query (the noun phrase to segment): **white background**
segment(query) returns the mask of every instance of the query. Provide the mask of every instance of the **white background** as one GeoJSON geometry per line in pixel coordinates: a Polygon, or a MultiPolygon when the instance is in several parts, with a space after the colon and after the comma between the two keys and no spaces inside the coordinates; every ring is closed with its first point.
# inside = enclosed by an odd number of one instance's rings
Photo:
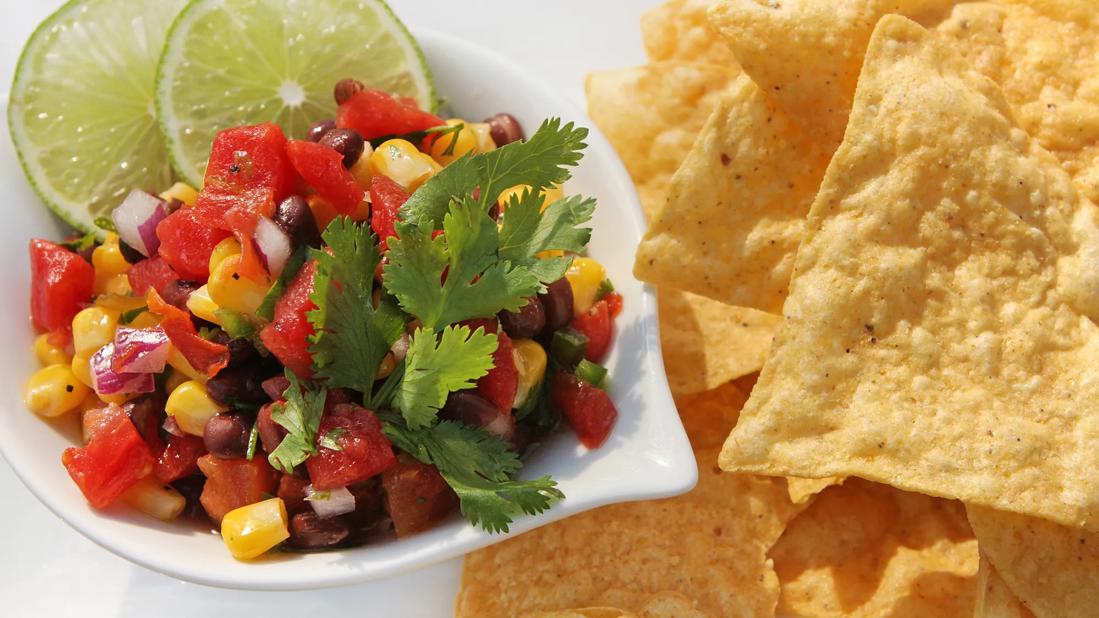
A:
{"type": "MultiPolygon", "coordinates": [[[[201,618],[262,616],[266,618],[331,616],[444,617],[451,614],[462,561],[458,559],[399,578],[358,586],[310,592],[263,593],[220,590],[181,582],[131,564],[95,545],[65,525],[35,500],[0,458],[0,616],[13,618],[78,616],[83,617],[118,616],[201,618]]],[[[583,78],[590,71],[636,65],[645,62],[638,29],[638,16],[660,0],[390,0],[395,11],[412,28],[428,28],[464,37],[507,55],[583,107],[583,78]]],[[[62,3],[58,0],[35,2],[4,0],[0,15],[0,88],[5,99],[19,51],[36,24],[62,3]]],[[[16,165],[5,125],[0,146],[0,165],[16,165]]],[[[0,410],[1,414],[26,414],[26,410],[0,410]]]]}

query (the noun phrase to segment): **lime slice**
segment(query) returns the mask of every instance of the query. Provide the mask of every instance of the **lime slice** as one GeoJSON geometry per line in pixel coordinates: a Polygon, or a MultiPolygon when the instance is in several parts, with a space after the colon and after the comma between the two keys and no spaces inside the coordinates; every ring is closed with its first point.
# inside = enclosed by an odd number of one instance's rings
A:
{"type": "Polygon", "coordinates": [[[28,179],[48,206],[70,224],[85,231],[95,231],[94,219],[109,213],[132,188],[160,191],[171,183],[171,170],[154,114],[153,97],[156,67],[165,35],[174,15],[185,5],[185,0],[80,0],[69,2],[39,25],[22,51],[13,81],[7,117],[13,142],[28,179]]]}
{"type": "Polygon", "coordinates": [[[193,0],[181,14],[171,28],[158,69],[156,100],[158,114],[173,165],[181,177],[197,186],[203,176],[213,137],[223,128],[274,120],[290,137],[302,138],[314,122],[335,116],[332,88],[340,79],[353,77],[370,86],[412,97],[424,108],[433,107],[434,93],[429,71],[418,45],[385,3],[379,0],[193,0]]]}

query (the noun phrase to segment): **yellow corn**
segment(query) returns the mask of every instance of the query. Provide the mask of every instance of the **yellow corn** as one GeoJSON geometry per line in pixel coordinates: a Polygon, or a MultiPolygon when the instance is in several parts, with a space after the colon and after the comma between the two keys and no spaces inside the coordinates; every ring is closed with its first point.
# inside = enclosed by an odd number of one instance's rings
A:
{"type": "Polygon", "coordinates": [[[205,384],[209,378],[204,374],[196,370],[179,351],[175,346],[171,346],[167,360],[167,364],[176,370],[175,374],[180,374],[192,380],[205,384]]]}
{"type": "Polygon", "coordinates": [[[364,142],[364,150],[358,159],[350,169],[350,171],[360,185],[365,189],[369,190],[373,173],[369,165],[370,158],[374,151],[369,142],[364,142]]]}
{"type": "Polygon", "coordinates": [[[96,292],[108,295],[117,296],[126,296],[132,294],[132,288],[127,274],[123,273],[114,275],[102,282],[102,287],[99,287],[99,279],[96,280],[97,285],[96,292]]]}
{"type": "Polygon", "coordinates": [[[176,182],[173,186],[159,194],[160,200],[169,201],[176,199],[188,206],[194,206],[197,196],[197,192],[194,188],[187,184],[182,182],[176,182]]]}
{"type": "Polygon", "coordinates": [[[273,283],[266,277],[260,282],[241,275],[238,271],[241,259],[239,255],[227,257],[217,265],[216,269],[212,271],[207,286],[210,299],[220,307],[246,315],[253,315],[259,307],[273,283]]]}
{"type": "Polygon", "coordinates": [[[75,355],[88,358],[104,345],[113,341],[118,323],[119,312],[96,306],[91,306],[77,313],[72,324],[75,355]]]}
{"type": "Polygon", "coordinates": [[[381,144],[370,156],[369,163],[372,174],[382,174],[392,179],[410,192],[414,191],[442,168],[434,159],[416,149],[414,145],[403,139],[391,139],[381,144]]]}
{"type": "Polygon", "coordinates": [[[478,140],[477,135],[470,123],[460,119],[449,119],[445,123],[450,126],[463,125],[457,132],[444,135],[436,136],[430,147],[430,156],[441,165],[445,166],[469,153],[476,153],[478,149],[478,140]]]}
{"type": "Polygon", "coordinates": [[[481,153],[488,152],[494,150],[498,147],[491,136],[491,129],[489,124],[485,123],[471,123],[471,127],[477,138],[477,151],[481,153]]]}
{"type": "Polygon", "coordinates": [[[186,303],[187,309],[196,316],[202,319],[216,324],[220,324],[215,312],[220,309],[219,305],[212,300],[209,292],[208,285],[203,285],[190,294],[186,303]]]}
{"type": "Polygon", "coordinates": [[[125,259],[120,248],[118,235],[109,233],[104,243],[95,248],[92,253],[92,261],[97,281],[100,277],[107,278],[127,272],[131,266],[125,259]]]}
{"type": "Polygon", "coordinates": [[[521,407],[527,400],[530,394],[544,378],[547,365],[547,354],[540,344],[530,339],[518,339],[513,342],[513,355],[518,372],[518,382],[514,407],[521,407]]]}
{"type": "Polygon", "coordinates": [[[572,287],[575,315],[580,315],[588,311],[595,303],[601,284],[606,278],[606,272],[603,266],[597,261],[588,257],[578,257],[573,260],[572,264],[566,273],[566,277],[572,287]]]}
{"type": "MultiPolygon", "coordinates": [[[[505,209],[512,196],[521,197],[523,193],[531,189],[530,185],[517,185],[504,190],[500,195],[496,201],[505,209]]],[[[542,207],[543,211],[552,203],[564,197],[564,191],[560,186],[555,185],[544,189],[540,192],[544,199],[542,207]]]]}
{"type": "Polygon", "coordinates": [[[50,341],[50,335],[44,333],[35,338],[34,345],[34,350],[37,357],[42,366],[46,366],[56,364],[67,364],[71,362],[71,355],[63,348],[56,345],[50,341]]]}
{"type": "Polygon", "coordinates": [[[76,354],[72,359],[71,364],[71,370],[79,382],[90,388],[94,387],[91,376],[90,363],[88,358],[76,354]]]}
{"type": "Polygon", "coordinates": [[[288,517],[283,499],[276,497],[232,510],[224,516],[221,525],[221,533],[224,541],[233,557],[242,560],[249,560],[257,557],[289,538],[288,517]]]}
{"type": "Polygon", "coordinates": [[[24,402],[30,410],[44,417],[56,417],[76,409],[89,393],[89,388],[78,380],[69,365],[58,363],[43,368],[34,373],[25,385],[24,402]]]}
{"type": "Polygon", "coordinates": [[[161,320],[159,316],[148,311],[144,311],[139,314],[130,322],[129,327],[142,329],[157,326],[161,320]]]}
{"type": "Polygon", "coordinates": [[[307,197],[306,201],[312,212],[319,231],[325,230],[328,226],[339,214],[332,204],[318,195],[314,194],[307,197]]]}
{"type": "Polygon", "coordinates": [[[227,258],[234,255],[240,255],[242,251],[240,244],[233,236],[220,241],[214,248],[209,259],[209,269],[211,273],[215,270],[220,263],[227,258]]]}
{"type": "Polygon", "coordinates": [[[94,304],[106,310],[118,313],[128,312],[146,305],[146,301],[144,297],[135,297],[130,295],[104,294],[96,297],[94,304]]]}
{"type": "Polygon", "coordinates": [[[134,508],[157,519],[168,521],[176,519],[183,511],[186,505],[186,499],[176,490],[170,486],[163,485],[148,477],[138,481],[121,495],[123,501],[134,508]]]}
{"type": "Polygon", "coordinates": [[[207,393],[204,385],[200,381],[190,380],[176,387],[169,395],[165,407],[166,414],[174,417],[178,425],[184,432],[198,436],[203,436],[206,423],[211,418],[219,413],[226,412],[228,408],[214,401],[207,393]]]}

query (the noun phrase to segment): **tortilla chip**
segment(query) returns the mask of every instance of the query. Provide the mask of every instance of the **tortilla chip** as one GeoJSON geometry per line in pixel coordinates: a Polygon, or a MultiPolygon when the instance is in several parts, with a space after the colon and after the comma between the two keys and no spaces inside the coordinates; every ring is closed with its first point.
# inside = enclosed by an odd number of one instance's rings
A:
{"type": "Polygon", "coordinates": [[[835,156],[810,215],[781,329],[756,387],[722,453],[721,465],[730,470],[805,477],[858,476],[917,491],[1078,525],[1099,526],[1099,453],[1090,437],[1099,434],[1099,364],[1099,329],[1084,315],[1095,315],[1094,265],[1087,266],[1089,247],[1073,240],[1082,221],[1092,226],[1096,208],[1078,197],[1068,177],[1052,157],[1017,130],[996,87],[918,25],[900,16],[883,17],[872,39],[845,142],[835,156]]]}
{"type": "Polygon", "coordinates": [[[772,613],[779,595],[778,582],[765,554],[798,509],[788,501],[782,480],[723,473],[716,467],[717,448],[699,450],[699,484],[692,492],[671,499],[612,505],[551,524],[467,556],[456,607],[457,617],[497,618],[564,607],[600,606],[610,603],[607,591],[614,591],[612,605],[638,614],[654,593],[675,592],[697,601],[696,609],[708,616],[757,616],[772,613]]]}
{"type": "MultiPolygon", "coordinates": [[[[631,612],[610,607],[596,607],[550,612],[536,612],[527,614],[522,618],[709,618],[696,609],[694,602],[680,594],[669,592],[655,594],[648,599],[636,614],[631,612]]],[[[616,590],[610,591],[605,595],[610,599],[623,596],[631,600],[637,596],[631,592],[616,590]]]]}
{"type": "Polygon", "coordinates": [[[1082,608],[1099,609],[1099,533],[1064,526],[1045,520],[969,505],[966,510],[980,544],[981,551],[1021,602],[1038,616],[1065,616],[1078,615],[1082,608]]]}
{"type": "Polygon", "coordinates": [[[748,393],[739,388],[735,382],[729,382],[714,389],[694,394],[677,396],[675,400],[685,430],[694,450],[720,448],[730,429],[736,424],[740,411],[748,397],[748,393]]]}
{"type": "Polygon", "coordinates": [[[828,487],[844,483],[845,477],[831,476],[817,479],[813,478],[787,477],[787,489],[790,500],[796,504],[802,504],[807,502],[828,487]]]}
{"type": "Polygon", "coordinates": [[[622,610],[609,607],[589,607],[569,610],[541,612],[534,612],[523,615],[523,618],[638,618],[638,615],[622,610]]]}
{"type": "Polygon", "coordinates": [[[637,252],[634,273],[642,280],[678,288],[731,304],[779,313],[787,291],[795,251],[802,234],[804,218],[826,168],[829,158],[750,80],[742,76],[724,93],[691,151],[671,181],[667,203],[657,211],[637,252]]]}
{"type": "Polygon", "coordinates": [[[1020,602],[982,552],[978,573],[978,594],[974,618],[1034,618],[1034,614],[1020,602]]]}
{"type": "Polygon", "coordinates": [[[977,591],[978,549],[960,503],[902,491],[858,479],[849,479],[844,485],[826,488],[806,510],[793,520],[770,553],[782,587],[778,613],[805,617],[860,616],[967,616],[973,613],[977,591]]]}
{"type": "Polygon", "coordinates": [[[672,0],[642,14],[641,30],[646,52],[651,60],[655,62],[671,60],[714,64],[731,68],[738,66],[735,57],[722,38],[710,24],[706,12],[715,0],[672,0]]]}
{"type": "Polygon", "coordinates": [[[661,342],[667,376],[673,395],[685,395],[713,389],[729,381],[758,371],[767,357],[774,335],[782,319],[778,316],[746,308],[730,306],[696,295],[669,288],[659,288],[658,294],[661,342]]]}

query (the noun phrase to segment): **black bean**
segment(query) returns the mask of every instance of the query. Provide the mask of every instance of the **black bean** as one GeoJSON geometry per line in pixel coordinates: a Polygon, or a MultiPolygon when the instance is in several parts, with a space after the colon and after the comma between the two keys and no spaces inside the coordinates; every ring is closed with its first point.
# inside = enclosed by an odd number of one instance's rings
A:
{"type": "Polygon", "coordinates": [[[333,149],[342,155],[344,167],[349,168],[355,164],[364,151],[364,141],[360,134],[353,129],[343,128],[338,128],[328,131],[318,142],[333,149]]]}
{"type": "Polygon", "coordinates": [[[334,88],[334,98],[337,105],[341,105],[352,98],[357,93],[365,90],[365,86],[356,79],[347,78],[338,82],[334,88]]]}
{"type": "Polygon", "coordinates": [[[490,433],[509,441],[514,434],[515,426],[514,418],[510,410],[504,411],[491,402],[477,394],[469,391],[458,391],[452,393],[448,396],[447,401],[440,413],[441,418],[460,421],[473,426],[482,428],[490,433]]]}
{"type": "Polygon", "coordinates": [[[485,120],[490,125],[490,135],[497,146],[502,146],[517,141],[525,139],[525,135],[518,121],[511,115],[507,113],[499,113],[485,120]]]}
{"type": "Polygon", "coordinates": [[[573,317],[573,294],[571,286],[565,277],[548,285],[546,293],[537,296],[542,304],[545,316],[545,331],[552,332],[560,329],[569,324],[573,317]]]}
{"type": "Polygon", "coordinates": [[[311,210],[306,202],[301,196],[291,195],[277,205],[274,218],[275,223],[291,238],[295,245],[304,245],[319,247],[321,243],[321,237],[317,227],[316,221],[311,210]]]}
{"type": "MultiPolygon", "coordinates": [[[[270,453],[274,451],[281,443],[283,439],[287,434],[286,430],[280,425],[274,421],[271,415],[273,404],[269,404],[262,407],[259,411],[257,418],[259,439],[265,452],[270,453]]],[[[295,471],[299,468],[304,466],[295,467],[295,471]]]]}
{"type": "Polygon", "coordinates": [[[351,531],[345,520],[338,518],[321,519],[313,511],[304,511],[293,516],[290,521],[290,535],[289,542],[296,547],[307,549],[327,547],[335,545],[347,538],[351,531]]]}
{"type": "Polygon", "coordinates": [[[250,404],[259,405],[269,400],[262,386],[264,379],[268,374],[264,374],[262,365],[253,364],[244,367],[223,369],[216,375],[208,380],[206,384],[206,390],[208,395],[217,402],[227,405],[232,404],[250,404]]]}
{"type": "Polygon", "coordinates": [[[532,338],[542,331],[546,323],[546,318],[542,302],[536,297],[531,297],[525,305],[517,312],[501,311],[498,316],[503,329],[511,338],[532,338]]]}
{"type": "Polygon", "coordinates": [[[129,264],[134,264],[146,258],[143,254],[126,243],[119,240],[119,247],[123,257],[129,264]]]}
{"type": "Polygon", "coordinates": [[[314,142],[319,142],[324,135],[330,131],[336,128],[336,122],[331,119],[318,121],[311,126],[307,134],[307,140],[314,142]]]}
{"type": "Polygon", "coordinates": [[[122,407],[138,430],[147,441],[159,436],[159,430],[164,415],[165,397],[157,393],[140,396],[125,403],[122,407]]]}
{"type": "Polygon", "coordinates": [[[253,343],[249,339],[243,338],[230,339],[226,344],[229,352],[229,359],[228,368],[235,368],[242,367],[258,363],[261,358],[258,351],[253,343]]]}
{"type": "Polygon", "coordinates": [[[201,286],[200,282],[192,280],[180,279],[167,283],[160,291],[162,298],[168,303],[179,308],[186,310],[186,304],[190,294],[201,286]]]}
{"type": "Polygon", "coordinates": [[[235,459],[245,457],[251,429],[251,425],[243,415],[237,414],[218,414],[210,419],[206,424],[204,430],[204,442],[207,450],[216,457],[223,459],[235,459]]]}

